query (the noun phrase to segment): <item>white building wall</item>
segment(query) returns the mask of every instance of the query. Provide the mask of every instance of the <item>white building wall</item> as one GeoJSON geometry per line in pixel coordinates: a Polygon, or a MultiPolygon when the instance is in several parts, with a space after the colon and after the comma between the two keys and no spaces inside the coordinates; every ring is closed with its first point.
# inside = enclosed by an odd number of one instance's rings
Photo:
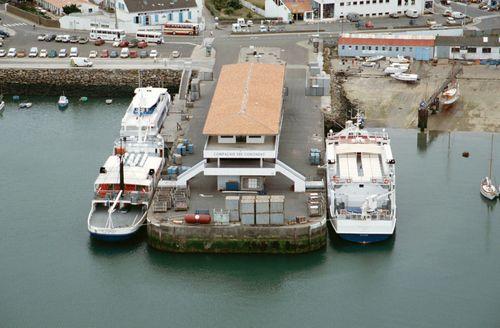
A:
{"type": "MultiPolygon", "coordinates": [[[[374,17],[385,16],[394,13],[404,14],[406,10],[417,10],[421,16],[424,11],[424,0],[314,0],[313,7],[317,5],[321,9],[321,2],[323,6],[333,4],[333,19],[345,18],[350,13],[356,13],[363,17],[374,17]]],[[[327,19],[326,14],[321,16],[323,19],[327,19]]]]}
{"type": "Polygon", "coordinates": [[[284,21],[288,22],[290,19],[291,13],[289,9],[280,0],[276,0],[282,5],[277,5],[274,0],[265,0],[265,17],[272,18],[280,18],[284,21]]]}
{"type": "Polygon", "coordinates": [[[71,15],[64,16],[59,19],[60,25],[62,29],[69,29],[86,30],[90,30],[95,27],[108,28],[115,28],[115,21],[114,17],[105,14],[95,15],[69,14],[71,15]]]}
{"type": "Polygon", "coordinates": [[[449,51],[449,59],[468,60],[494,59],[500,60],[500,47],[491,47],[487,46],[483,47],[473,47],[475,46],[467,47],[462,47],[458,52],[454,52],[453,49],[460,48],[459,46],[454,47],[452,46],[449,51]],[[492,52],[488,53],[483,53],[483,48],[490,48],[492,52]],[[474,48],[476,52],[470,52],[470,48],[474,48]]]}
{"type": "Polygon", "coordinates": [[[130,13],[126,10],[120,9],[119,5],[120,1],[118,1],[116,13],[119,21],[119,28],[123,29],[128,33],[135,33],[137,30],[146,28],[152,26],[156,26],[171,22],[175,23],[188,21],[195,23],[200,23],[201,19],[201,10],[197,7],[182,9],[158,11],[143,13],[130,13]]]}

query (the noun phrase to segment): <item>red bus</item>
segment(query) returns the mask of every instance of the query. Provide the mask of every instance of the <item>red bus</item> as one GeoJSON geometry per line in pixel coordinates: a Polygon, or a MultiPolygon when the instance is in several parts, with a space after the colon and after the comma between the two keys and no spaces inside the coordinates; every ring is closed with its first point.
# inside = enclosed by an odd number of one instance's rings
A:
{"type": "Polygon", "coordinates": [[[164,34],[171,35],[198,35],[199,29],[198,24],[190,23],[168,23],[164,24],[163,29],[164,34]]]}

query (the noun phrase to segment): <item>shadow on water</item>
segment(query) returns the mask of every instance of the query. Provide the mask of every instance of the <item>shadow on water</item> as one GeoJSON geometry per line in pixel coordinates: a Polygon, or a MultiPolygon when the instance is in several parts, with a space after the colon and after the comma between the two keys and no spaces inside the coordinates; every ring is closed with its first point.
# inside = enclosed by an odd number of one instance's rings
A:
{"type": "Polygon", "coordinates": [[[366,244],[363,244],[347,241],[341,238],[334,232],[332,228],[329,228],[329,235],[328,233],[331,248],[340,253],[389,253],[393,250],[396,240],[397,230],[395,230],[393,236],[384,241],[366,244]]]}
{"type": "Polygon", "coordinates": [[[426,152],[428,147],[438,138],[440,134],[445,133],[441,131],[423,131],[425,132],[418,131],[417,134],[417,148],[420,153],[426,152]]]}
{"type": "Polygon", "coordinates": [[[133,253],[142,247],[145,247],[146,241],[146,236],[147,232],[145,227],[141,227],[139,231],[135,235],[129,239],[123,241],[113,242],[109,242],[98,240],[89,236],[88,247],[92,254],[97,256],[106,257],[119,255],[133,253]]]}

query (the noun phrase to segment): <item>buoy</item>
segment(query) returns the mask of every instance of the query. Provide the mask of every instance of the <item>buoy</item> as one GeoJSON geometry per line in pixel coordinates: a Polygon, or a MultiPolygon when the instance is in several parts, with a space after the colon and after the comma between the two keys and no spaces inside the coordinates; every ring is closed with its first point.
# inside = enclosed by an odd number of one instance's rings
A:
{"type": "Polygon", "coordinates": [[[111,99],[106,99],[106,104],[109,104],[107,105],[112,104],[113,100],[111,99]]]}
{"type": "Polygon", "coordinates": [[[20,96],[16,95],[15,94],[12,98],[13,101],[19,101],[20,100],[20,96]]]}
{"type": "Polygon", "coordinates": [[[466,158],[468,158],[470,154],[468,154],[470,153],[466,151],[462,153],[462,156],[466,158]]]}
{"type": "Polygon", "coordinates": [[[80,99],[81,102],[87,102],[88,100],[89,99],[85,96],[82,96],[80,99]]]}

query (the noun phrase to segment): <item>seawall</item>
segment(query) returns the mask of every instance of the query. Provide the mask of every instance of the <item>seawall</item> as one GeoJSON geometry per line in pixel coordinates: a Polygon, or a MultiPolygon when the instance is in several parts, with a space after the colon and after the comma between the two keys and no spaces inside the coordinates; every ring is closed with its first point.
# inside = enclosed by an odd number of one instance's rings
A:
{"type": "Polygon", "coordinates": [[[177,93],[182,74],[182,70],[160,69],[82,69],[78,68],[52,69],[38,68],[34,69],[0,68],[0,89],[5,94],[30,95],[59,95],[63,92],[70,96],[109,96],[123,94],[130,95],[141,81],[142,86],[167,87],[170,93],[177,93]]]}
{"type": "Polygon", "coordinates": [[[166,224],[148,223],[148,244],[152,247],[162,251],[184,253],[263,253],[288,254],[310,252],[325,247],[327,238],[326,220],[319,222],[287,226],[247,226],[239,224],[221,225],[204,225],[166,224]]]}

